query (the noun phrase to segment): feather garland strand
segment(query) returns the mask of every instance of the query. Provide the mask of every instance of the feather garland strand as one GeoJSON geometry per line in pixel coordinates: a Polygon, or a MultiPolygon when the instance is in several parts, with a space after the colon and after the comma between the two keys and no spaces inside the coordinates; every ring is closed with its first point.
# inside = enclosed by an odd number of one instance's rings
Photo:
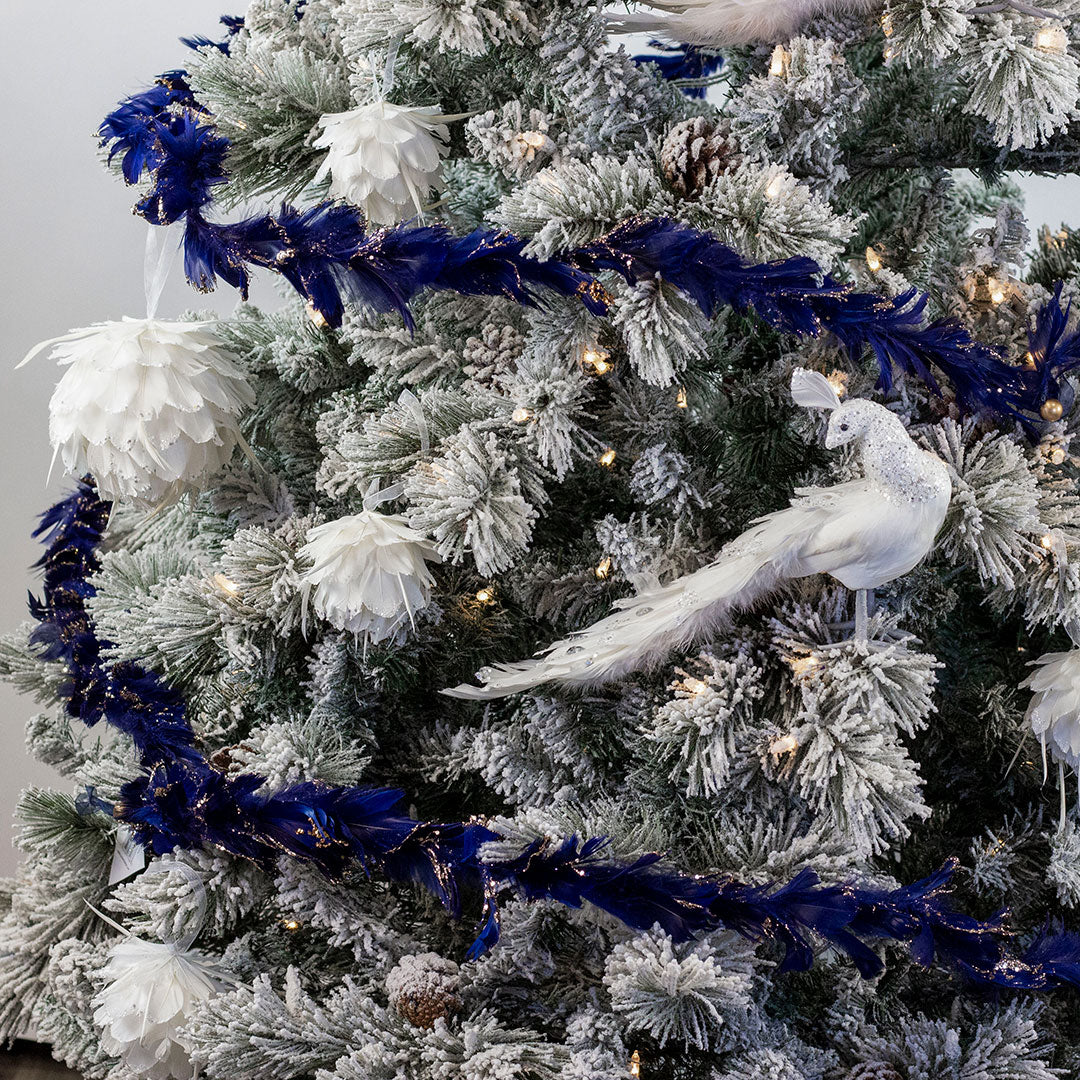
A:
{"type": "MultiPolygon", "coordinates": [[[[192,94],[182,71],[163,74],[154,87],[128,98],[101,123],[100,136],[110,161],[118,156],[128,184],[149,173],[151,187],[134,209],[153,224],[165,225],[184,218],[185,274],[196,289],[212,290],[219,277],[247,297],[250,266],[281,273],[329,327],[339,326],[347,303],[363,304],[383,313],[396,312],[412,330],[411,301],[424,289],[449,290],[464,295],[499,295],[533,307],[545,290],[580,299],[595,316],[608,313],[611,297],[596,273],[617,273],[631,283],[659,277],[686,293],[710,319],[723,306],[750,311],[778,331],[804,337],[834,334],[854,361],[869,347],[879,365],[879,388],[889,390],[895,367],[919,379],[941,397],[936,371],[946,375],[962,408],[1008,416],[1033,433],[1041,405],[1061,390],[1060,376],[1076,364],[1053,351],[1033,349],[1025,367],[1012,366],[998,350],[974,340],[968,330],[955,320],[924,321],[929,298],[913,289],[895,297],[858,292],[828,276],[815,261],[802,256],[754,265],[710,234],[665,218],[631,217],[591,244],[545,262],[525,255],[526,240],[488,227],[457,238],[443,225],[413,226],[406,224],[370,231],[359,209],[342,203],[322,203],[302,211],[284,204],[277,214],[265,214],[224,225],[206,218],[215,187],[227,181],[224,163],[229,144],[192,94]]],[[[1056,345],[1064,332],[1064,321],[1043,321],[1039,338],[1056,345]]],[[[1073,334],[1062,342],[1076,352],[1073,334]]],[[[1060,301],[1060,289],[1044,312],[1060,301]]]]}
{"type": "Polygon", "coordinates": [[[479,821],[444,823],[418,821],[397,809],[402,791],[305,782],[265,795],[259,775],[225,776],[194,747],[195,738],[178,695],[155,674],[130,663],[107,666],[85,606],[110,510],[87,479],[44,514],[35,533],[46,544],[44,601],[32,601],[31,611],[39,622],[32,639],[44,658],[64,664],[68,675],[62,692],[69,714],[91,725],[103,719],[133,739],[146,772],[126,785],[113,812],[153,854],[211,846],[269,865],[282,853],[310,862],[331,876],[352,868],[429,888],[452,914],[459,915],[461,887],[481,885],[485,898],[484,918],[469,956],[480,955],[499,940],[499,894],[507,890],[529,901],[549,899],[577,909],[587,901],[638,931],[658,924],[678,942],[723,926],[784,950],[783,970],[806,970],[814,963],[814,943],[822,940],[850,957],[864,977],[879,975],[884,966],[868,942],[887,940],[906,943],[918,964],[940,963],[979,985],[1038,991],[1080,985],[1080,935],[1047,926],[1024,952],[1014,953],[1004,911],[984,922],[955,911],[949,903],[948,884],[958,864],[955,858],[924,880],[896,890],[871,889],[851,883],[823,884],[810,868],[778,887],[685,874],[662,865],[660,853],[647,854],[629,863],[607,856],[605,838],[540,838],[519,851],[479,821]]]}

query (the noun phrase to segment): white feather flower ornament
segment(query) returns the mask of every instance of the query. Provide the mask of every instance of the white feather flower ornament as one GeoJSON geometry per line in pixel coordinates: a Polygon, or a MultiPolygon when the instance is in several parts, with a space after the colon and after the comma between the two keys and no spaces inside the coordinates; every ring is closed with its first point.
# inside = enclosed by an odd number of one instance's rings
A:
{"type": "Polygon", "coordinates": [[[108,1054],[118,1056],[133,1073],[151,1080],[193,1080],[196,1074],[189,1057],[190,1044],[180,1031],[195,1004],[217,993],[221,977],[215,965],[202,954],[175,944],[156,943],[129,935],[110,950],[108,961],[100,973],[107,982],[94,998],[94,1022],[101,1030],[101,1047],[108,1054]]]}
{"type": "Polygon", "coordinates": [[[436,107],[414,107],[395,105],[382,98],[346,112],[324,115],[317,121],[324,132],[313,146],[329,151],[314,179],[331,178],[329,193],[334,198],[342,198],[362,209],[370,223],[388,225],[422,213],[429,192],[440,183],[442,158],[448,153],[449,131],[446,124],[463,116],[442,115],[436,107]]]}
{"type": "Polygon", "coordinates": [[[373,644],[396,636],[416,613],[428,605],[434,579],[426,563],[441,561],[433,545],[422,535],[412,530],[404,518],[366,510],[310,529],[299,555],[313,563],[300,577],[305,600],[310,596],[315,612],[338,629],[365,636],[373,644]]]}
{"type": "Polygon", "coordinates": [[[52,344],[52,358],[67,368],[53,394],[50,405],[50,438],[68,473],[91,472],[104,499],[126,498],[151,506],[173,501],[186,491],[198,490],[206,478],[226,466],[237,445],[244,445],[236,422],[240,411],[254,403],[254,392],[210,322],[166,322],[153,319],[126,318],[83,328],[37,346],[31,355],[52,344]]]}
{"type": "Polygon", "coordinates": [[[1025,717],[1043,748],[1045,773],[1045,756],[1048,748],[1058,764],[1080,769],[1080,648],[1066,652],[1044,654],[1034,661],[1037,670],[1021,685],[1035,691],[1025,717]]]}

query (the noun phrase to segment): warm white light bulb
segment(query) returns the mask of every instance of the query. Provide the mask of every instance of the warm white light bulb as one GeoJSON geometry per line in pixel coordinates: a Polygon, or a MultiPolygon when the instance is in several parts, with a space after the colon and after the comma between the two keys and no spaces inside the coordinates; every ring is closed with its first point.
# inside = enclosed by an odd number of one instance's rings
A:
{"type": "Polygon", "coordinates": [[[782,44],[777,44],[774,49],[770,60],[769,75],[775,77],[782,77],[787,74],[788,69],[791,57],[789,53],[782,44]]]}
{"type": "Polygon", "coordinates": [[[231,596],[235,596],[239,594],[239,589],[235,582],[231,581],[227,576],[222,573],[215,573],[212,579],[215,585],[225,594],[231,596]]]}
{"type": "Polygon", "coordinates": [[[1034,46],[1042,51],[1062,56],[1068,48],[1068,36],[1064,28],[1059,25],[1047,25],[1040,28],[1034,35],[1034,46]]]}

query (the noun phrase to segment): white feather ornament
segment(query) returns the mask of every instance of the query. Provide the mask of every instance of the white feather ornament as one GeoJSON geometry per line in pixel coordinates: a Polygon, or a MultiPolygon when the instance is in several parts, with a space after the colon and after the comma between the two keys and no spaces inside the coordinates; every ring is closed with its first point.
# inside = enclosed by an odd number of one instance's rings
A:
{"type": "Polygon", "coordinates": [[[128,499],[153,507],[174,500],[187,491],[198,491],[207,477],[223,469],[243,440],[237,425],[238,413],[255,402],[252,388],[209,322],[166,322],[153,319],[126,318],[79,329],[36,346],[23,363],[42,349],[53,345],[51,357],[67,368],[50,401],[50,438],[68,473],[91,472],[104,499],[128,499]]]}
{"type": "Polygon", "coordinates": [[[1043,654],[1034,663],[1036,669],[1022,685],[1034,692],[1025,717],[1042,746],[1045,775],[1047,749],[1059,764],[1067,765],[1075,769],[1080,768],[1080,648],[1066,652],[1043,654]]]}
{"type": "Polygon", "coordinates": [[[643,0],[644,4],[666,14],[627,13],[608,15],[608,28],[615,32],[648,32],[682,42],[708,46],[726,46],[757,41],[784,41],[813,16],[830,11],[867,10],[880,6],[879,0],[643,0]]]}
{"type": "Polygon", "coordinates": [[[434,546],[422,535],[412,530],[404,518],[368,510],[309,529],[300,556],[313,564],[300,576],[305,602],[310,598],[316,614],[338,629],[365,636],[366,640],[375,643],[397,636],[416,613],[428,605],[434,579],[426,563],[441,561],[434,546]]]}
{"type": "Polygon", "coordinates": [[[193,869],[185,864],[169,858],[156,861],[144,873],[144,877],[177,872],[187,879],[198,904],[185,934],[176,941],[163,944],[142,939],[91,905],[96,914],[125,937],[110,949],[105,966],[97,973],[104,984],[92,1000],[94,1022],[101,1030],[101,1046],[105,1053],[118,1057],[133,1074],[153,1080],[195,1080],[198,1072],[189,1059],[191,1042],[181,1031],[196,1004],[216,994],[230,979],[211,957],[190,948],[204,923],[207,904],[205,886],[193,869]]]}
{"type": "Polygon", "coordinates": [[[449,135],[447,124],[464,116],[441,114],[437,107],[412,107],[393,104],[382,98],[349,111],[321,116],[318,122],[324,132],[313,146],[329,151],[315,177],[316,181],[331,175],[329,194],[358,206],[371,223],[389,225],[422,213],[430,191],[440,183],[442,158],[447,154],[449,135]]]}
{"type": "Polygon", "coordinates": [[[830,450],[853,442],[859,451],[866,476],[826,488],[798,489],[790,506],[760,519],[719,553],[713,563],[664,585],[616,603],[616,612],[550,646],[536,659],[487,667],[477,674],[484,686],[463,685],[443,692],[460,698],[487,699],[502,697],[551,682],[584,687],[618,678],[712,633],[736,611],[745,610],[786,581],[824,572],[856,593],[856,639],[866,642],[867,592],[911,571],[929,552],[946,515],[952,490],[945,463],[915,445],[900,419],[880,404],[857,399],[841,403],[825,376],[797,368],[792,379],[792,395],[801,405],[831,410],[825,444],[830,450]]]}
{"type": "Polygon", "coordinates": [[[217,993],[221,976],[213,962],[197,951],[183,949],[180,945],[150,942],[130,935],[110,950],[108,961],[100,973],[107,983],[93,1000],[95,1024],[101,1028],[101,1046],[105,1053],[119,1057],[131,1071],[150,1080],[193,1080],[196,1074],[189,1058],[190,1042],[179,1032],[195,1004],[217,993]]]}

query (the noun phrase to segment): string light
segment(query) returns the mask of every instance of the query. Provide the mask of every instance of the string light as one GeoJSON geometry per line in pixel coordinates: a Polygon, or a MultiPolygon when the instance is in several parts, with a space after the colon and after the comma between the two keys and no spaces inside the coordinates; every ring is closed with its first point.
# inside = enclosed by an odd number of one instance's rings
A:
{"type": "Polygon", "coordinates": [[[991,303],[995,305],[1001,304],[1006,298],[1006,289],[1002,282],[993,277],[987,277],[986,284],[991,303]]]}
{"type": "Polygon", "coordinates": [[[835,369],[827,375],[826,380],[834,390],[838,397],[842,398],[846,395],[847,391],[849,377],[847,372],[837,369],[835,369]]]}
{"type": "Polygon", "coordinates": [[[881,270],[883,264],[879,253],[871,246],[867,246],[865,253],[865,258],[868,268],[872,273],[876,273],[881,270]]]}
{"type": "Polygon", "coordinates": [[[635,1050],[631,1057],[629,1065],[629,1075],[634,1078],[641,1078],[641,1060],[639,1052],[635,1050]]]}
{"type": "Polygon", "coordinates": [[[770,60],[769,75],[775,77],[782,77],[787,74],[789,67],[791,55],[782,44],[777,44],[774,49],[770,60]]]}
{"type": "Polygon", "coordinates": [[[317,327],[321,329],[328,328],[329,323],[320,311],[319,312],[309,300],[306,305],[306,311],[311,322],[317,327]]]}
{"type": "Polygon", "coordinates": [[[890,45],[883,50],[883,60],[887,63],[895,56],[895,49],[890,45]]]}
{"type": "Polygon", "coordinates": [[[891,12],[886,10],[881,14],[880,24],[883,32],[886,37],[891,37],[894,32],[894,26],[891,12]]]}
{"type": "Polygon", "coordinates": [[[683,689],[687,692],[695,696],[699,696],[706,691],[708,684],[702,680],[694,677],[687,677],[683,683],[683,689]]]}
{"type": "Polygon", "coordinates": [[[301,928],[301,923],[295,919],[290,918],[282,920],[282,926],[287,930],[294,932],[301,928]]]}
{"type": "Polygon", "coordinates": [[[488,587],[484,587],[476,592],[475,599],[480,603],[486,605],[490,604],[494,602],[494,592],[492,588],[488,587]]]}
{"type": "Polygon", "coordinates": [[[769,745],[769,752],[773,759],[777,761],[782,757],[794,751],[798,748],[798,742],[794,735],[789,733],[777,737],[772,740],[769,745]]]}
{"type": "Polygon", "coordinates": [[[547,141],[546,137],[542,132],[531,130],[523,132],[517,134],[516,138],[519,143],[533,152],[544,147],[547,141]]]}
{"type": "Polygon", "coordinates": [[[616,451],[612,448],[606,448],[598,459],[598,463],[603,467],[608,468],[612,467],[616,459],[616,451]]]}
{"type": "Polygon", "coordinates": [[[765,196],[772,201],[778,198],[782,190],[785,177],[783,173],[779,173],[770,180],[765,190],[765,196]]]}
{"type": "Polygon", "coordinates": [[[1068,46],[1068,36],[1064,28],[1059,25],[1046,25],[1037,30],[1034,36],[1034,46],[1042,51],[1062,56],[1066,51],[1068,46]]]}
{"type": "Polygon", "coordinates": [[[1053,535],[1049,533],[1042,535],[1040,540],[1040,544],[1043,549],[1049,552],[1053,551],[1055,544],[1055,539],[1053,535]]]}
{"type": "Polygon", "coordinates": [[[515,409],[511,414],[511,418],[513,422],[520,424],[525,423],[534,417],[533,411],[523,406],[515,409]]]}
{"type": "Polygon", "coordinates": [[[795,676],[801,678],[807,676],[819,665],[820,661],[813,655],[789,658],[789,663],[795,676]]]}
{"type": "Polygon", "coordinates": [[[688,408],[687,392],[685,387],[680,387],[676,396],[676,407],[682,409],[688,408]]]}
{"type": "Polygon", "coordinates": [[[227,595],[236,597],[239,593],[239,589],[235,582],[231,581],[227,576],[220,572],[214,574],[212,579],[217,588],[227,595]]]}
{"type": "Polygon", "coordinates": [[[609,353],[596,347],[590,346],[584,350],[582,358],[582,366],[598,375],[603,375],[610,371],[613,366],[610,362],[609,353]]]}
{"type": "Polygon", "coordinates": [[[609,556],[605,556],[597,565],[594,570],[594,574],[598,580],[604,580],[609,576],[612,568],[612,560],[609,556]]]}
{"type": "Polygon", "coordinates": [[[1052,448],[1049,455],[1049,459],[1053,465],[1060,465],[1065,461],[1066,453],[1064,447],[1057,445],[1052,448]]]}

